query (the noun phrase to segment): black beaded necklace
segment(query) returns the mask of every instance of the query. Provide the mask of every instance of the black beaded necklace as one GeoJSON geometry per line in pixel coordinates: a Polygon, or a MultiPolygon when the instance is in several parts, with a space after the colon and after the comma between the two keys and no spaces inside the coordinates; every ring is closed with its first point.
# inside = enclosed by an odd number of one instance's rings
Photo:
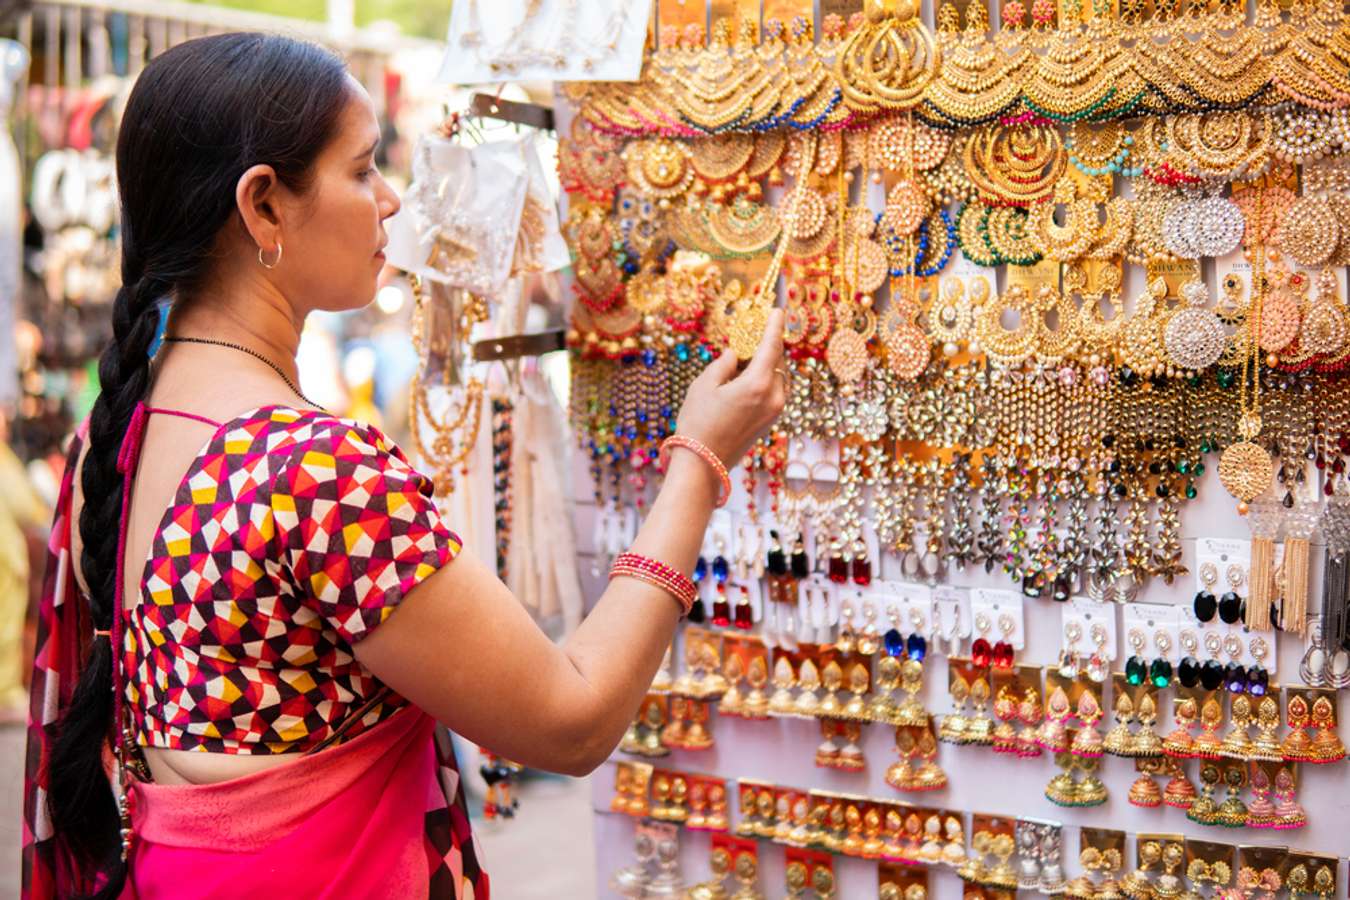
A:
{"type": "Polygon", "coordinates": [[[173,336],[167,336],[162,339],[166,343],[187,343],[217,346],[245,353],[264,363],[276,373],[293,393],[307,404],[316,408],[323,408],[306,396],[292,379],[275,363],[259,352],[241,344],[220,340],[195,337],[173,336]]]}

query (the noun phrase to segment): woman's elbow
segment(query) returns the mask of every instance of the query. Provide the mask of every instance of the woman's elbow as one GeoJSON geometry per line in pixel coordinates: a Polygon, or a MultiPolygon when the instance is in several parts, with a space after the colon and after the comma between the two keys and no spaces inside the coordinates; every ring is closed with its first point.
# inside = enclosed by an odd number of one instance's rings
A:
{"type": "Polygon", "coordinates": [[[551,768],[558,773],[579,778],[589,775],[607,760],[617,746],[618,738],[611,739],[593,720],[574,727],[565,729],[559,735],[554,757],[555,763],[551,768]]]}
{"type": "Polygon", "coordinates": [[[563,756],[564,767],[559,771],[563,774],[578,778],[586,777],[602,765],[610,756],[616,745],[612,742],[600,742],[592,740],[582,742],[566,751],[563,756]]]}

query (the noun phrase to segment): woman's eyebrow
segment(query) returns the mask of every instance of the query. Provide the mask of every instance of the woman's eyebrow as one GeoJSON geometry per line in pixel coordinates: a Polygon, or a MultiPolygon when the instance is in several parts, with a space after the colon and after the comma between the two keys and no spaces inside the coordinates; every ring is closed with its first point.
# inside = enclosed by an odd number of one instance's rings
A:
{"type": "Polygon", "coordinates": [[[380,142],[380,138],[376,137],[369,147],[353,157],[357,161],[373,154],[380,142]]]}

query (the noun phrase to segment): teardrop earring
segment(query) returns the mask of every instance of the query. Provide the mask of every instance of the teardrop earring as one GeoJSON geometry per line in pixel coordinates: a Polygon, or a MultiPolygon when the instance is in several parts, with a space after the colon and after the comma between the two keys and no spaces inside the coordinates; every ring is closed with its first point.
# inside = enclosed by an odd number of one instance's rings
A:
{"type": "Polygon", "coordinates": [[[1012,615],[1008,613],[1001,613],[998,618],[998,623],[1001,639],[995,644],[992,654],[992,664],[995,669],[1010,670],[1014,664],[1015,652],[1011,639],[1016,629],[1016,624],[1012,615]]]}
{"type": "Polygon", "coordinates": [[[706,610],[702,598],[702,589],[708,574],[708,564],[706,558],[700,555],[696,562],[693,577],[696,589],[695,599],[687,615],[688,620],[696,624],[702,624],[706,619],[706,610]]]}
{"type": "Polygon", "coordinates": [[[1161,689],[1170,685],[1173,673],[1172,666],[1168,657],[1172,648],[1172,640],[1170,635],[1163,631],[1157,631],[1154,636],[1154,643],[1160,655],[1150,665],[1149,674],[1150,680],[1154,687],[1161,689]]]}
{"type": "Polygon", "coordinates": [[[753,610],[748,589],[745,585],[741,585],[739,600],[735,608],[733,618],[733,623],[739,630],[748,631],[753,627],[754,621],[753,610]]]}
{"type": "Polygon", "coordinates": [[[1141,628],[1131,628],[1127,634],[1127,640],[1132,652],[1126,663],[1125,672],[1127,683],[1133,686],[1143,685],[1147,676],[1147,662],[1142,655],[1146,644],[1146,637],[1141,628]]]}
{"type": "Polygon", "coordinates": [[[989,666],[992,658],[992,648],[987,638],[991,625],[990,619],[986,613],[977,613],[974,622],[977,635],[971,646],[971,661],[977,668],[985,668],[989,666]]]}
{"type": "Polygon", "coordinates": [[[853,629],[853,617],[854,611],[851,603],[845,601],[842,606],[837,635],[834,641],[835,648],[842,654],[849,654],[853,652],[855,644],[855,635],[853,629]]]}
{"type": "Polygon", "coordinates": [[[1107,629],[1100,623],[1095,623],[1091,628],[1089,633],[1094,649],[1088,661],[1086,669],[1088,677],[1093,681],[1099,683],[1104,682],[1109,666],[1105,650],[1108,638],[1107,629]]]}
{"type": "Polygon", "coordinates": [[[731,623],[730,601],[727,596],[727,584],[730,573],[730,566],[725,556],[725,540],[719,534],[716,539],[717,547],[717,554],[713,559],[711,568],[716,594],[713,606],[712,624],[719,627],[729,627],[731,623]]]}
{"type": "Polygon", "coordinates": [[[1212,591],[1218,580],[1218,572],[1217,567],[1213,562],[1207,561],[1201,564],[1199,571],[1199,577],[1203,586],[1201,590],[1196,593],[1193,603],[1193,610],[1199,622],[1206,623],[1212,621],[1217,610],[1217,600],[1212,591]]]}
{"type": "Polygon", "coordinates": [[[1082,625],[1077,621],[1070,621],[1064,627],[1064,647],[1060,655],[1059,674],[1066,678],[1075,678],[1080,670],[1079,656],[1077,650],[1077,646],[1082,637],[1082,625]]]}
{"type": "Polygon", "coordinates": [[[895,605],[888,604],[887,613],[891,626],[883,635],[882,643],[887,655],[891,657],[900,657],[904,655],[905,649],[904,637],[899,629],[899,612],[895,605]]]}
{"type": "Polygon", "coordinates": [[[794,542],[790,560],[790,569],[793,577],[799,579],[806,579],[810,574],[810,566],[803,537],[799,532],[794,542]]]}
{"type": "Polygon", "coordinates": [[[863,603],[863,614],[865,622],[861,632],[856,637],[856,648],[858,652],[866,656],[873,656],[880,648],[880,637],[875,625],[876,610],[870,600],[863,603]]]}
{"type": "Polygon", "coordinates": [[[768,573],[776,577],[781,577],[788,574],[787,556],[780,542],[777,530],[770,530],[770,543],[767,554],[765,567],[768,573]]]}
{"type": "Polygon", "coordinates": [[[1182,687],[1192,688],[1199,684],[1201,672],[1201,665],[1197,657],[1198,647],[1198,639],[1194,631],[1188,629],[1181,632],[1179,638],[1180,643],[1186,655],[1181,659],[1177,672],[1177,680],[1182,687]]]}

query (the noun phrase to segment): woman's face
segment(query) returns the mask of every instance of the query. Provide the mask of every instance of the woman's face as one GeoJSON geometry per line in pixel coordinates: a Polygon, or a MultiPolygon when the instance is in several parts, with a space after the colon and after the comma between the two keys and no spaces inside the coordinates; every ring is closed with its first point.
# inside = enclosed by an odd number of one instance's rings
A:
{"type": "MultiPolygon", "coordinates": [[[[285,296],[304,307],[299,313],[312,310],[343,311],[361,308],[374,300],[378,276],[385,262],[383,248],[388,240],[382,223],[400,209],[400,199],[374,166],[374,152],[381,132],[369,95],[355,79],[350,79],[350,99],[341,115],[335,136],[315,160],[312,185],[304,195],[288,194],[282,230],[283,259],[269,275],[285,296]]],[[[270,263],[275,255],[268,253],[264,256],[270,263]]]]}

